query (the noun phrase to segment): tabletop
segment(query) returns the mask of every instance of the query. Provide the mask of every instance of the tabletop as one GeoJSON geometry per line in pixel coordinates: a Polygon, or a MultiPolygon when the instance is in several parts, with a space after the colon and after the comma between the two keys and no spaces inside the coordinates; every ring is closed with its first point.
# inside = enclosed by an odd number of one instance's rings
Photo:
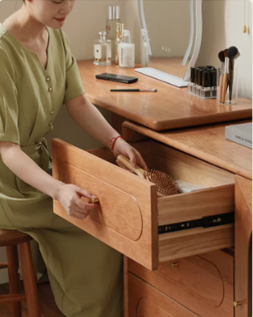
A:
{"type": "Polygon", "coordinates": [[[157,131],[201,125],[250,118],[252,114],[252,101],[239,97],[237,105],[218,105],[215,100],[203,100],[188,93],[186,88],[178,88],[138,73],[133,69],[127,69],[121,68],[117,65],[107,66],[95,66],[91,60],[87,60],[78,62],[80,72],[82,80],[83,86],[90,101],[97,106],[105,108],[114,113],[157,131]],[[96,79],[95,75],[105,72],[130,76],[138,77],[138,82],[131,84],[127,84],[96,79]],[[138,89],[156,88],[158,92],[110,92],[110,89],[119,89],[121,88],[140,88],[138,89]]]}

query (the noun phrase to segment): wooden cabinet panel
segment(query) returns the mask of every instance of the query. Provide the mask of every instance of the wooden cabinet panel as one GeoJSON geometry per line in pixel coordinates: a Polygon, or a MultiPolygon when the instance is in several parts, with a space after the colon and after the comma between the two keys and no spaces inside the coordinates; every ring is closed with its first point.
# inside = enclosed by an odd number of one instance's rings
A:
{"type": "Polygon", "coordinates": [[[252,248],[252,182],[237,175],[235,186],[235,303],[240,304],[235,309],[235,317],[248,317],[252,315],[252,299],[250,295],[252,286],[251,273],[252,268],[251,261],[251,255],[250,248],[252,248]]]}
{"type": "Polygon", "coordinates": [[[138,278],[130,273],[129,276],[129,315],[124,317],[188,317],[198,317],[189,310],[179,304],[172,299],[138,278]]]}
{"type": "MultiPolygon", "coordinates": [[[[130,259],[128,261],[128,270],[160,291],[186,307],[200,316],[205,317],[233,317],[233,256],[221,251],[216,251],[209,253],[168,262],[160,263],[157,271],[151,272],[130,259]]],[[[129,294],[133,291],[129,288],[129,294]]]]}
{"type": "MultiPolygon", "coordinates": [[[[89,191],[98,197],[100,201],[100,208],[96,215],[95,213],[83,220],[77,219],[69,216],[63,207],[59,202],[54,201],[54,212],[68,221],[84,230],[98,239],[150,269],[157,269],[158,262],[157,203],[157,190],[155,185],[117,166],[106,161],[106,159],[112,160],[112,155],[109,150],[102,149],[94,151],[93,155],[76,147],[59,140],[53,140],[52,146],[53,158],[53,176],[61,181],[74,184],[89,191]]],[[[141,148],[143,153],[149,150],[149,146],[141,148]]]]}
{"type": "Polygon", "coordinates": [[[204,217],[215,216],[222,214],[227,214],[234,211],[234,175],[176,150],[151,141],[133,144],[143,156],[150,168],[157,168],[177,179],[208,186],[208,188],[189,193],[163,197],[157,197],[157,186],[115,165],[115,159],[108,149],[98,149],[87,152],[59,140],[53,140],[53,176],[63,182],[74,184],[88,190],[98,197],[100,202],[100,208],[84,220],[80,220],[69,216],[59,202],[54,201],[54,212],[145,267],[151,270],[157,269],[160,262],[181,258],[233,246],[234,224],[206,227],[200,224],[204,217]],[[164,228],[176,228],[176,231],[159,234],[158,226],[164,226],[164,228]],[[185,223],[192,221],[199,227],[188,229],[185,223]],[[181,226],[185,226],[183,231],[181,226]]]}

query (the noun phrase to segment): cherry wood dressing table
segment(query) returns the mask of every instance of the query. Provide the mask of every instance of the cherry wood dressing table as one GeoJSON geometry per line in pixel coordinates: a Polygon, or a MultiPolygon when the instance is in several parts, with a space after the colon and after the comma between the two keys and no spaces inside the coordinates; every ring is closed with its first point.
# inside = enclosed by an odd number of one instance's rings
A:
{"type": "Polygon", "coordinates": [[[72,182],[91,191],[98,197],[101,208],[101,214],[92,214],[84,221],[69,217],[59,202],[54,202],[54,212],[124,254],[124,269],[125,317],[234,317],[248,317],[250,313],[250,255],[252,207],[251,203],[252,191],[251,149],[226,140],[224,136],[225,126],[237,122],[247,122],[251,121],[252,101],[240,98],[237,105],[227,106],[217,105],[215,100],[204,101],[188,94],[186,89],[180,89],[136,73],[131,69],[122,69],[117,66],[104,67],[92,65],[92,61],[79,61],[79,66],[84,88],[91,102],[112,112],[112,125],[141,152],[149,167],[163,170],[175,178],[207,186],[208,188],[185,194],[157,198],[157,186],[115,166],[115,159],[108,149],[95,149],[87,152],[59,140],[53,140],[53,176],[65,182],[72,182]],[[162,234],[158,234],[158,227],[164,225],[184,223],[205,217],[229,213],[235,211],[235,223],[207,228],[200,227],[162,234]],[[138,83],[129,85],[95,79],[95,74],[107,72],[139,77],[138,83]],[[158,88],[158,93],[110,92],[111,88],[158,88]]]}

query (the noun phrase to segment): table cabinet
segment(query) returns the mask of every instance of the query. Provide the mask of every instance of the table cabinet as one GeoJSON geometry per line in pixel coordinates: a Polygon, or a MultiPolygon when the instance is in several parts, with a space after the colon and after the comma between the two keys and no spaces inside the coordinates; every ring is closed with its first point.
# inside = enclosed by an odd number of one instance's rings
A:
{"type": "Polygon", "coordinates": [[[56,179],[83,187],[98,196],[100,205],[100,212],[94,212],[83,221],[69,217],[59,202],[54,202],[54,212],[124,254],[124,269],[125,317],[249,317],[251,313],[250,289],[251,267],[251,222],[252,212],[251,199],[252,159],[250,149],[224,140],[225,125],[219,122],[246,119],[250,120],[252,115],[252,101],[240,98],[237,105],[227,106],[217,105],[215,100],[202,100],[188,94],[186,89],[179,89],[139,74],[139,79],[133,88],[158,87],[157,94],[110,93],[111,88],[124,88],[124,84],[100,81],[95,78],[96,74],[103,72],[117,73],[122,75],[135,76],[134,69],[122,69],[115,65],[108,67],[94,66],[92,61],[80,61],[79,67],[86,94],[93,104],[112,111],[112,125],[130,142],[140,151],[150,168],[156,168],[170,174],[172,177],[209,187],[195,192],[167,197],[157,197],[157,186],[116,166],[115,159],[107,149],[97,149],[86,152],[59,140],[53,141],[53,172],[56,179]],[[159,234],[159,226],[180,225],[206,217],[229,214],[235,210],[235,223],[208,228],[197,228],[159,234]],[[124,123],[121,130],[122,123],[125,119],[134,121],[124,123]]]}
{"type": "Polygon", "coordinates": [[[237,176],[235,186],[235,303],[235,317],[252,317],[252,181],[237,176]]]}

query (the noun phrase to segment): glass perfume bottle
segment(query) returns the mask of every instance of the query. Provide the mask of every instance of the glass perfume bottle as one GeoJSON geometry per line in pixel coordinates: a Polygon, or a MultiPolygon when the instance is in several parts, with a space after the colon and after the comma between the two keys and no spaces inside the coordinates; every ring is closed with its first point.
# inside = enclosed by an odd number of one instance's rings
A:
{"type": "Polygon", "coordinates": [[[115,49],[116,31],[116,23],[119,23],[120,21],[120,7],[118,6],[109,6],[108,9],[108,16],[106,22],[106,26],[107,38],[111,40],[112,50],[112,60],[116,59],[115,58],[115,49]]]}
{"type": "Polygon", "coordinates": [[[124,24],[122,23],[117,23],[116,26],[116,30],[115,47],[115,62],[118,66],[119,62],[119,45],[122,43],[123,35],[124,24]]]}
{"type": "Polygon", "coordinates": [[[99,39],[94,41],[94,64],[97,65],[107,66],[111,65],[111,40],[106,39],[106,32],[104,31],[100,32],[99,33],[99,39]]]}

